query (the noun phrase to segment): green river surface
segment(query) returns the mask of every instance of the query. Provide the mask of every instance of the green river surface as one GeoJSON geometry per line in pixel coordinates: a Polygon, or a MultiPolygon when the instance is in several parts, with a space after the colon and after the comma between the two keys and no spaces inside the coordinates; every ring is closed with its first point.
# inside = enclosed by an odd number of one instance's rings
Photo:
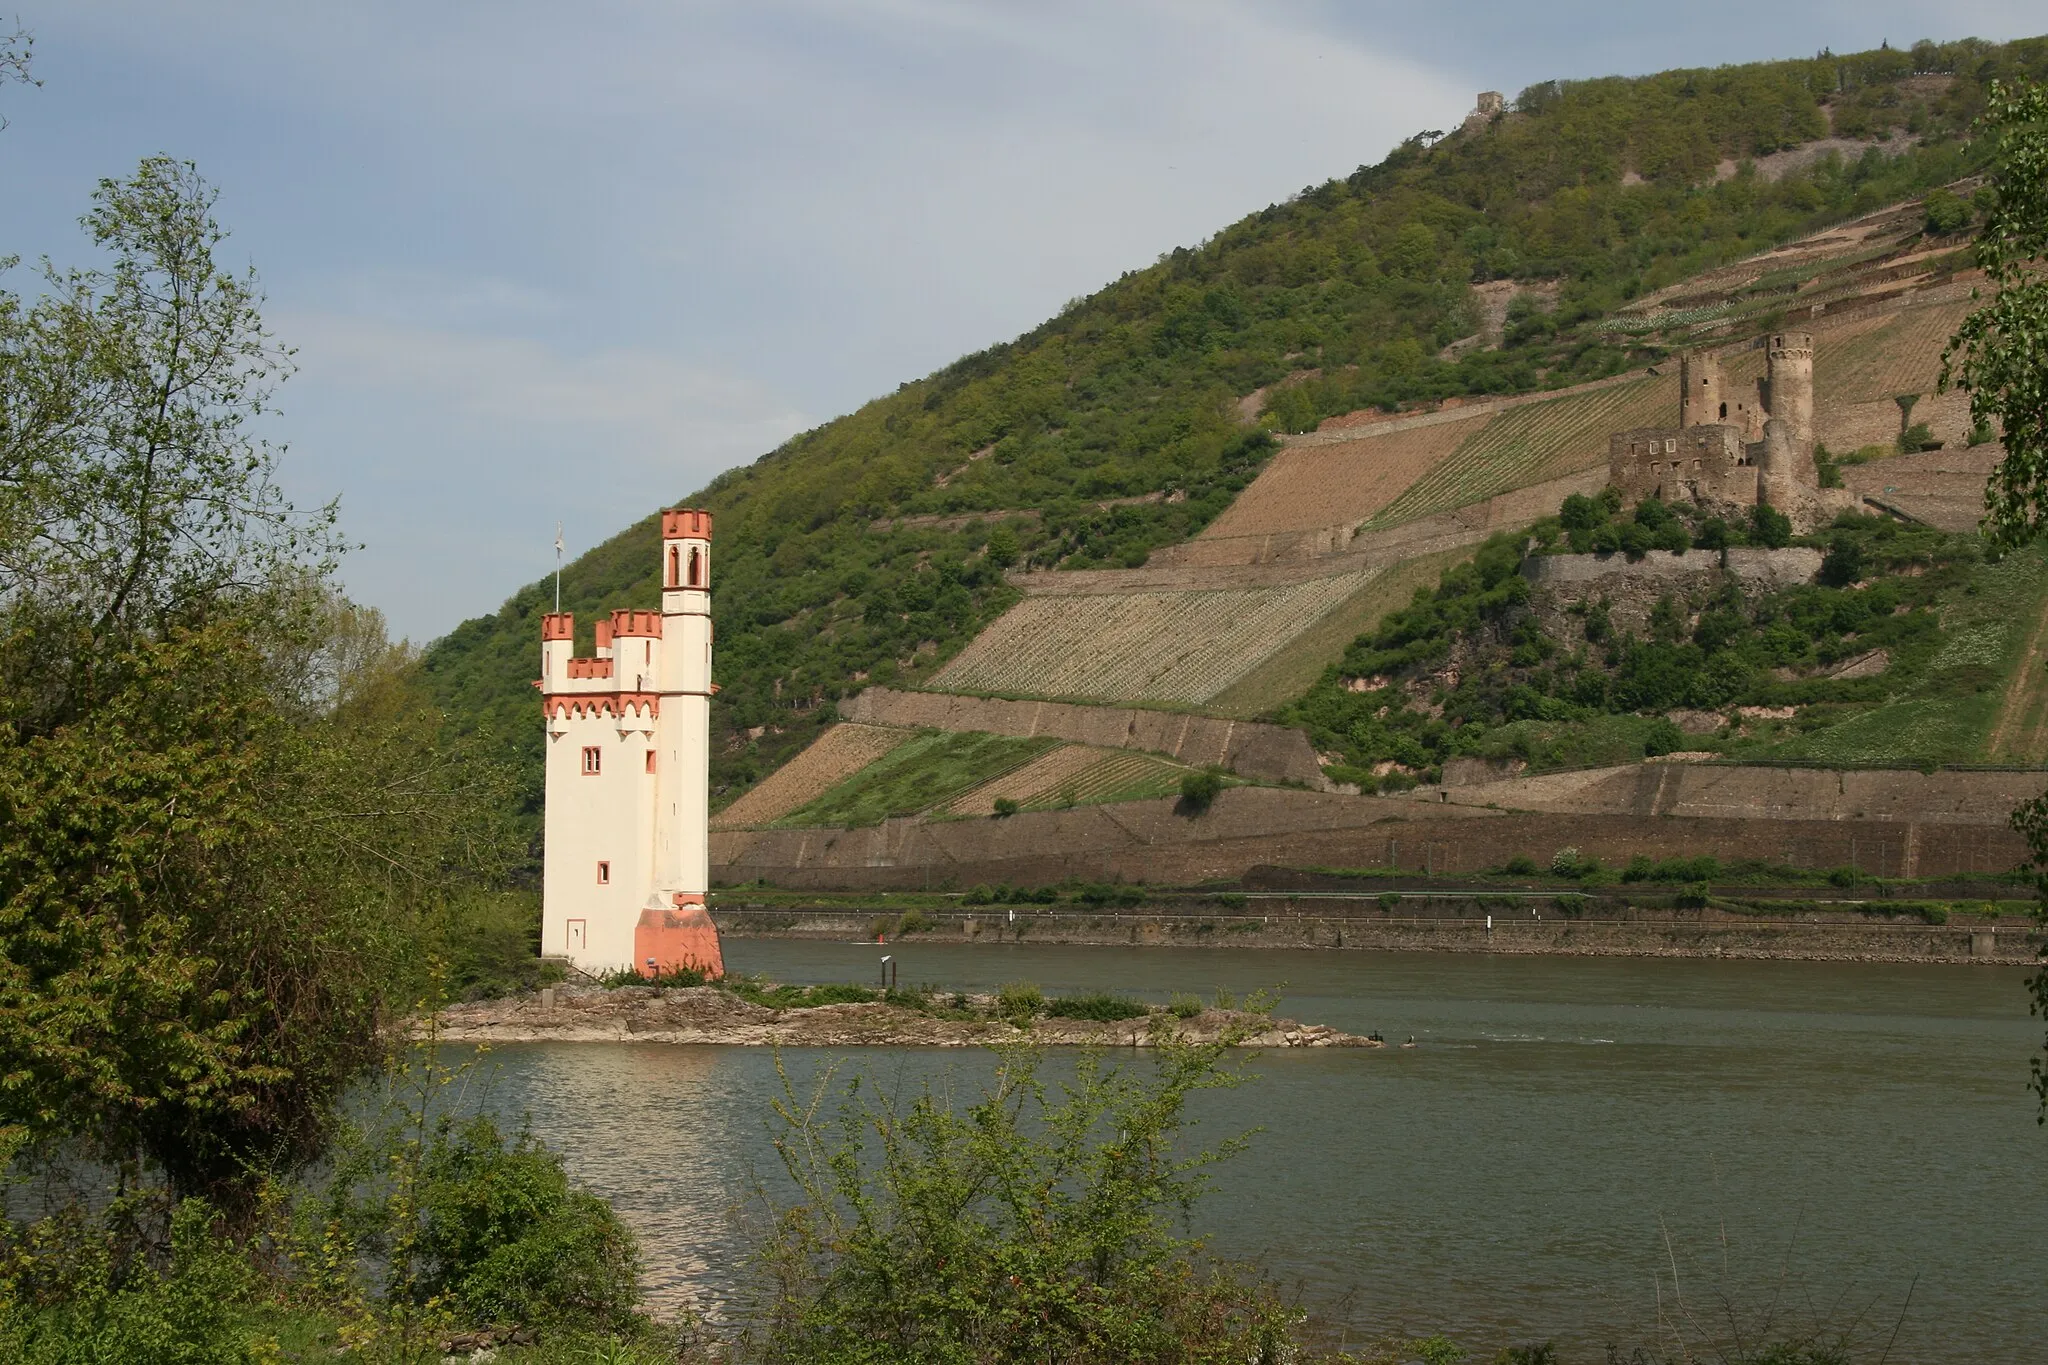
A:
{"type": "MultiPolygon", "coordinates": [[[[1788,1331],[1825,1322],[1898,1361],[2048,1362],[2048,1140],[2025,1082],[2042,1030],[2027,1014],[2023,969],[1961,966],[1031,945],[873,944],[734,939],[725,944],[729,968],[789,982],[873,981],[883,951],[898,958],[902,980],[975,991],[1028,979],[1052,994],[1108,989],[1148,998],[1284,985],[1283,1015],[1418,1046],[1258,1053],[1255,1082],[1198,1105],[1204,1140],[1256,1128],[1249,1152],[1222,1167],[1194,1222],[1220,1254],[1259,1263],[1309,1307],[1362,1337],[1445,1331],[1482,1354],[1508,1343],[1554,1338],[1565,1361],[1606,1359],[1606,1346],[1668,1348],[1770,1315],[1788,1331]]],[[[652,1303],[730,1312],[747,1241],[736,1217],[756,1176],[775,1175],[768,1124],[777,1058],[766,1048],[545,1043],[494,1048],[490,1104],[530,1122],[640,1233],[652,1303]]],[[[902,1092],[938,1079],[972,1087],[991,1065],[981,1050],[880,1049],[782,1054],[799,1081],[834,1061],[902,1092]]]]}

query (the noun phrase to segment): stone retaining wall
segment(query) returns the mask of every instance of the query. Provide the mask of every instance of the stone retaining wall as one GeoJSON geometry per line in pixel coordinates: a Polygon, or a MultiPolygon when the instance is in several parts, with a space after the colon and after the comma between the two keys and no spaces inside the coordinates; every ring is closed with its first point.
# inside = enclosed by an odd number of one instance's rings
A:
{"type": "Polygon", "coordinates": [[[867,889],[967,887],[978,883],[1049,884],[1069,879],[1188,884],[1241,880],[1253,866],[1392,869],[1444,876],[1493,870],[1519,854],[1545,864],[1564,846],[1615,867],[1639,855],[1655,859],[1711,855],[1729,863],[1753,858],[1803,868],[1849,867],[1878,876],[1965,876],[2003,873],[2026,857],[2024,842],[2001,822],[1658,815],[1492,810],[1477,807],[1271,788],[1236,788],[1224,792],[1206,814],[1190,817],[1165,800],[945,822],[897,820],[860,830],[776,830],[712,834],[713,877],[724,886],[759,879],[784,887],[867,889]]]}

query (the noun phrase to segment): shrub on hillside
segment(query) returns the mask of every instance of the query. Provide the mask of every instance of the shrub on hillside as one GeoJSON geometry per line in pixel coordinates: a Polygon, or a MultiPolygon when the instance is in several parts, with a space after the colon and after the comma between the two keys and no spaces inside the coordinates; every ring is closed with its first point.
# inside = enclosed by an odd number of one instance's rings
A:
{"type": "Polygon", "coordinates": [[[1185,813],[1198,814],[1207,810],[1224,787],[1225,783],[1221,774],[1212,769],[1184,774],[1180,786],[1180,805],[1185,813]]]}

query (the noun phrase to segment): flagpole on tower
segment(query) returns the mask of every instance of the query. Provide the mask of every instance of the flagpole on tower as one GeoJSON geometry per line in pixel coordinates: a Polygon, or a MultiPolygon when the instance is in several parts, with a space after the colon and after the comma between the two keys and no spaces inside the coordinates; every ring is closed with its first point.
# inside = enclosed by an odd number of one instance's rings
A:
{"type": "Polygon", "coordinates": [[[562,523],[558,521],[557,534],[554,545],[556,558],[555,577],[555,613],[559,614],[561,610],[561,572],[564,544],[562,523]]]}

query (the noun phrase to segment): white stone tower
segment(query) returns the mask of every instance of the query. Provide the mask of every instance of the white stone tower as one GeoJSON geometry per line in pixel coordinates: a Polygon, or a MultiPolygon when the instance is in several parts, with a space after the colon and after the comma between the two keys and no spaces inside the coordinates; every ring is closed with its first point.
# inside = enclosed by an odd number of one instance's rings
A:
{"type": "Polygon", "coordinates": [[[646,975],[683,968],[721,974],[722,954],[706,906],[709,876],[708,823],[709,701],[711,694],[710,513],[677,508],[661,513],[662,611],[615,611],[596,627],[593,657],[573,657],[574,618],[565,613],[544,616],[541,689],[547,729],[542,951],[591,974],[629,968],[646,975]]]}

